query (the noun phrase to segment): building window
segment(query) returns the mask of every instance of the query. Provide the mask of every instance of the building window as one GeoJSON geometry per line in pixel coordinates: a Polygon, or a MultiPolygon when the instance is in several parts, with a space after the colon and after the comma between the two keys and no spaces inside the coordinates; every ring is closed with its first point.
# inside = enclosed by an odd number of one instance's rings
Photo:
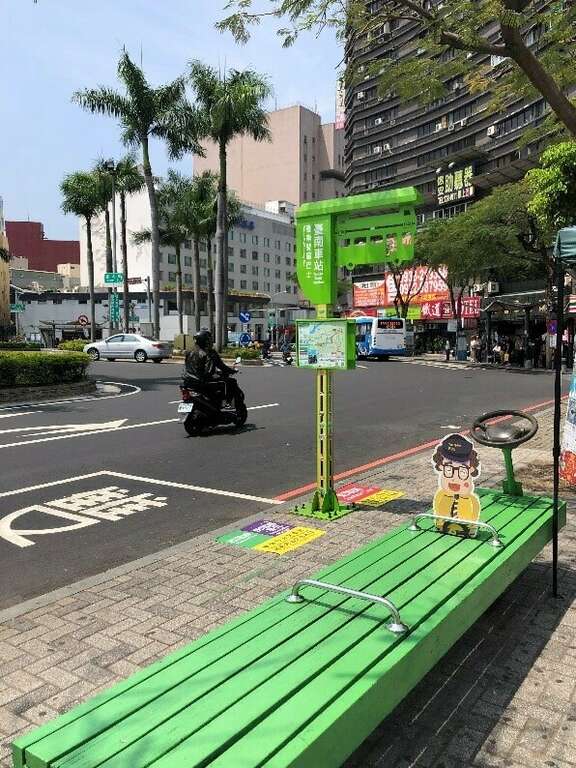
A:
{"type": "Polygon", "coordinates": [[[192,245],[192,244],[191,240],[185,240],[184,243],[184,248],[187,249],[191,249],[192,245]]]}
{"type": "Polygon", "coordinates": [[[298,289],[297,285],[294,285],[293,288],[293,294],[297,294],[298,290],[298,289]]]}
{"type": "Polygon", "coordinates": [[[234,280],[230,278],[228,280],[228,287],[233,289],[234,287],[234,280]]]}
{"type": "Polygon", "coordinates": [[[259,255],[258,252],[259,251],[252,251],[252,260],[257,260],[259,255]]]}
{"type": "Polygon", "coordinates": [[[247,258],[247,254],[246,249],[240,249],[240,258],[247,258]]]}
{"type": "Polygon", "coordinates": [[[270,292],[271,290],[271,286],[269,282],[266,282],[264,285],[265,291],[270,292]]]}
{"type": "Polygon", "coordinates": [[[307,179],[307,172],[306,173],[305,171],[303,176],[305,182],[307,179]]]}
{"type": "Polygon", "coordinates": [[[307,162],[308,161],[308,157],[306,153],[304,153],[303,159],[304,157],[304,162],[307,162]]]}
{"type": "Polygon", "coordinates": [[[259,238],[258,235],[252,235],[252,244],[254,245],[258,245],[259,238]]]}
{"type": "Polygon", "coordinates": [[[176,264],[177,262],[176,254],[168,254],[168,263],[171,264],[176,264]]]}
{"type": "Polygon", "coordinates": [[[164,278],[164,274],[163,271],[159,271],[159,279],[161,282],[164,278]]]}
{"type": "Polygon", "coordinates": [[[263,258],[263,259],[265,263],[269,263],[270,261],[270,254],[268,253],[264,253],[263,258]]]}
{"type": "Polygon", "coordinates": [[[276,250],[280,250],[281,248],[281,242],[280,240],[276,240],[275,243],[275,248],[276,250]]]}
{"type": "Polygon", "coordinates": [[[247,285],[247,281],[245,280],[241,280],[240,283],[240,288],[242,289],[246,289],[247,285]]]}
{"type": "Polygon", "coordinates": [[[292,261],[291,257],[285,257],[285,262],[286,266],[292,266],[292,261]]]}
{"type": "Polygon", "coordinates": [[[168,275],[168,279],[171,283],[172,282],[176,280],[176,273],[172,272],[169,272],[168,275]]]}
{"type": "Polygon", "coordinates": [[[247,265],[245,264],[240,264],[240,273],[242,274],[246,274],[247,272],[247,265]]]}
{"type": "Polygon", "coordinates": [[[202,252],[206,252],[207,250],[207,246],[205,242],[204,241],[200,241],[199,246],[199,251],[202,252]]]}
{"type": "Polygon", "coordinates": [[[184,256],[184,266],[189,267],[193,266],[192,265],[192,257],[190,256],[184,256]]]}
{"type": "Polygon", "coordinates": [[[241,232],[239,236],[241,244],[242,243],[246,243],[246,233],[241,232]]]}
{"type": "Polygon", "coordinates": [[[275,254],[275,264],[280,265],[281,263],[281,256],[277,254],[276,256],[275,254]]]}
{"type": "Polygon", "coordinates": [[[276,284],[275,288],[275,292],[277,293],[281,293],[282,292],[281,288],[281,284],[276,284]]]}
{"type": "Polygon", "coordinates": [[[234,250],[233,248],[229,246],[228,249],[228,257],[231,258],[234,256],[234,250]]]}
{"type": "Polygon", "coordinates": [[[190,274],[185,274],[184,277],[184,283],[191,284],[193,281],[192,275],[190,274]]]}
{"type": "Polygon", "coordinates": [[[264,247],[269,247],[270,245],[270,238],[268,237],[264,237],[263,239],[263,243],[264,247]]]}
{"type": "Polygon", "coordinates": [[[207,265],[206,259],[201,259],[200,258],[199,263],[201,269],[206,269],[207,265]]]}
{"type": "Polygon", "coordinates": [[[206,286],[207,284],[207,276],[205,275],[200,275],[200,285],[202,286],[206,286]]]}
{"type": "Polygon", "coordinates": [[[258,266],[253,265],[252,268],[252,275],[254,276],[258,276],[259,269],[258,266]]]}
{"type": "Polygon", "coordinates": [[[290,252],[291,250],[291,244],[288,240],[285,245],[287,251],[290,252]]]}
{"type": "Polygon", "coordinates": [[[269,277],[270,275],[270,268],[268,267],[264,267],[264,276],[269,277]]]}
{"type": "Polygon", "coordinates": [[[229,230],[228,235],[228,239],[229,241],[234,240],[234,230],[232,229],[233,230],[229,230]]]}
{"type": "Polygon", "coordinates": [[[256,291],[258,290],[258,281],[252,281],[252,289],[256,291]]]}
{"type": "Polygon", "coordinates": [[[316,199],[316,193],[314,192],[312,192],[312,199],[316,199]]]}
{"type": "Polygon", "coordinates": [[[279,270],[275,270],[275,277],[278,279],[282,278],[281,277],[281,271],[279,270]]]}

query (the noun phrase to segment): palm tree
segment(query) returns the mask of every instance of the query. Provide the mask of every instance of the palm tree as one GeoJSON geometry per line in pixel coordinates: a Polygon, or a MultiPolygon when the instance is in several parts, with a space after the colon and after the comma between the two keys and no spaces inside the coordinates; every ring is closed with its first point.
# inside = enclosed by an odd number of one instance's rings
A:
{"type": "Polygon", "coordinates": [[[217,247],[215,300],[216,304],[216,347],[221,348],[226,340],[228,278],[227,207],[227,147],[231,140],[237,135],[248,135],[259,141],[270,140],[267,115],[262,105],[272,92],[266,78],[251,70],[240,71],[232,70],[223,76],[215,69],[198,61],[192,61],[189,66],[190,80],[195,91],[197,102],[202,118],[202,136],[215,142],[219,149],[219,172],[216,239],[217,247]]]}
{"type": "Polygon", "coordinates": [[[197,114],[185,98],[185,79],[181,77],[165,85],[154,88],[147,80],[142,69],[135,64],[124,49],[118,64],[118,77],[124,87],[124,94],[103,86],[76,92],[73,96],[73,101],[93,113],[105,114],[117,118],[122,126],[122,140],[127,146],[140,147],[142,154],[143,173],[149,197],[151,221],[152,267],[152,277],[154,300],[154,331],[157,339],[160,333],[159,291],[160,251],[158,205],[149,152],[150,137],[154,137],[166,141],[170,159],[178,159],[188,152],[203,154],[197,140],[197,114]]]}
{"type": "MultiPolygon", "coordinates": [[[[105,225],[105,243],[106,265],[106,272],[113,272],[113,257],[111,231],[110,204],[112,200],[113,190],[113,181],[107,161],[101,158],[95,164],[93,171],[99,179],[102,193],[102,205],[101,210],[104,215],[105,225]]],[[[113,321],[111,308],[112,304],[111,297],[114,290],[109,286],[108,291],[109,321],[111,329],[115,327],[115,321],[113,321]]]]}
{"type": "Polygon", "coordinates": [[[116,164],[115,171],[115,179],[116,189],[119,194],[120,208],[121,245],[123,272],[123,325],[125,333],[129,330],[130,312],[129,298],[127,232],[127,196],[140,191],[145,185],[145,181],[136,160],[135,153],[129,153],[116,164]]]}
{"type": "Polygon", "coordinates": [[[84,218],[86,227],[88,274],[90,302],[90,335],[91,341],[95,341],[95,330],[96,326],[95,315],[94,286],[94,265],[91,224],[93,219],[102,209],[102,205],[105,194],[102,184],[102,180],[95,172],[76,172],[66,176],[61,183],[60,188],[63,198],[61,206],[64,213],[72,213],[79,217],[84,218]]]}
{"type": "MultiPolygon", "coordinates": [[[[159,235],[159,239],[162,246],[174,248],[176,256],[176,283],[177,307],[179,322],[179,333],[183,334],[182,268],[181,255],[182,246],[189,235],[183,221],[181,207],[181,200],[185,193],[186,179],[175,171],[169,170],[167,180],[159,185],[157,192],[159,235]]],[[[132,239],[135,244],[152,241],[152,229],[144,229],[139,232],[133,234],[132,239]]]]}
{"type": "MultiPolygon", "coordinates": [[[[208,298],[207,309],[210,332],[214,335],[214,275],[212,253],[212,243],[216,234],[217,224],[217,190],[214,188],[213,197],[214,201],[211,207],[211,214],[208,222],[206,235],[207,249],[207,292],[208,298]]],[[[233,191],[228,191],[226,208],[227,210],[227,231],[236,225],[241,216],[241,202],[233,191]]]]}

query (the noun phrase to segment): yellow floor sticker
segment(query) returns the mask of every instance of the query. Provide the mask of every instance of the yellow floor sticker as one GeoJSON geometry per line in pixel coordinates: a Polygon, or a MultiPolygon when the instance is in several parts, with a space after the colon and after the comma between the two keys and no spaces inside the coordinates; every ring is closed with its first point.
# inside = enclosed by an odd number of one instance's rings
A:
{"type": "Polygon", "coordinates": [[[282,555],[288,552],[296,549],[308,543],[325,534],[325,531],[320,529],[297,526],[292,529],[274,537],[253,547],[254,550],[282,555]]]}
{"type": "Polygon", "coordinates": [[[400,491],[382,489],[379,492],[364,498],[358,504],[378,507],[390,501],[395,500],[405,495],[404,492],[400,491]]]}

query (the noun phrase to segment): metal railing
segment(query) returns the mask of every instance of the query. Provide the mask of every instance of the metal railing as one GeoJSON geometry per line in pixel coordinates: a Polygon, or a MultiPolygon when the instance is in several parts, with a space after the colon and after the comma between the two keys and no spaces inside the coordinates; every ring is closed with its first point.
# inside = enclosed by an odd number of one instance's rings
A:
{"type": "MultiPolygon", "coordinates": [[[[490,542],[492,546],[497,548],[505,546],[495,528],[491,524],[478,520],[472,520],[454,517],[436,515],[433,513],[420,513],[415,515],[409,528],[409,530],[415,531],[422,530],[418,525],[419,520],[425,518],[435,520],[439,520],[466,525],[468,527],[473,527],[485,529],[490,531],[492,535],[490,542]]],[[[442,529],[436,528],[428,529],[443,533],[442,529]]]]}
{"type": "Polygon", "coordinates": [[[285,599],[290,603],[296,603],[305,602],[300,593],[301,588],[305,586],[309,586],[330,591],[370,602],[382,604],[389,610],[392,616],[392,620],[385,626],[392,632],[396,634],[402,634],[408,631],[408,627],[402,620],[398,609],[390,600],[384,597],[339,586],[320,581],[309,579],[303,579],[296,582],[293,586],[290,595],[285,599]]]}

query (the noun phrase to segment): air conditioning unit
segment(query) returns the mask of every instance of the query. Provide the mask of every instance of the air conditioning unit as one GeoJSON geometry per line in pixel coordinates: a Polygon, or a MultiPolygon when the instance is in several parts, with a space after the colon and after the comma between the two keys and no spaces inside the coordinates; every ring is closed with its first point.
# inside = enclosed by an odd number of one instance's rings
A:
{"type": "Polygon", "coordinates": [[[473,57],[474,53],[473,52],[469,52],[466,54],[466,58],[469,59],[471,59],[473,57]]]}
{"type": "Polygon", "coordinates": [[[452,132],[453,131],[455,130],[455,125],[454,123],[450,123],[448,126],[447,130],[452,132]]]}
{"type": "Polygon", "coordinates": [[[365,97],[365,92],[363,91],[359,91],[356,95],[357,100],[363,100],[365,97]]]}
{"type": "Polygon", "coordinates": [[[483,292],[484,288],[484,284],[478,283],[474,284],[473,283],[472,289],[474,293],[479,293],[483,292]]]}
{"type": "Polygon", "coordinates": [[[384,143],[382,146],[382,150],[388,152],[392,151],[391,150],[391,144],[389,143],[384,143]]]}
{"type": "Polygon", "coordinates": [[[385,35],[390,35],[391,31],[391,27],[390,22],[385,22],[382,26],[382,34],[385,35]]]}
{"type": "Polygon", "coordinates": [[[462,127],[466,126],[468,122],[468,118],[464,117],[466,118],[461,119],[460,122],[461,127],[462,127]]]}
{"type": "Polygon", "coordinates": [[[424,48],[419,47],[416,52],[416,55],[423,55],[426,51],[426,49],[424,48]]]}
{"type": "Polygon", "coordinates": [[[374,154],[378,154],[382,153],[383,150],[382,146],[378,145],[377,145],[372,148],[372,153],[374,154]]]}
{"type": "Polygon", "coordinates": [[[381,117],[379,117],[374,120],[374,124],[375,126],[380,125],[383,123],[383,118],[381,117]]]}
{"type": "Polygon", "coordinates": [[[490,294],[495,294],[499,292],[499,283],[494,281],[489,281],[487,284],[487,292],[490,294]]]}
{"type": "Polygon", "coordinates": [[[435,132],[437,132],[441,131],[444,127],[444,126],[442,122],[438,122],[440,123],[436,123],[435,128],[435,132]]]}
{"type": "Polygon", "coordinates": [[[390,119],[389,124],[392,126],[396,124],[396,120],[394,119],[390,119]]]}
{"type": "Polygon", "coordinates": [[[497,127],[496,125],[492,125],[487,128],[487,136],[489,137],[493,137],[496,135],[497,127]]]}

